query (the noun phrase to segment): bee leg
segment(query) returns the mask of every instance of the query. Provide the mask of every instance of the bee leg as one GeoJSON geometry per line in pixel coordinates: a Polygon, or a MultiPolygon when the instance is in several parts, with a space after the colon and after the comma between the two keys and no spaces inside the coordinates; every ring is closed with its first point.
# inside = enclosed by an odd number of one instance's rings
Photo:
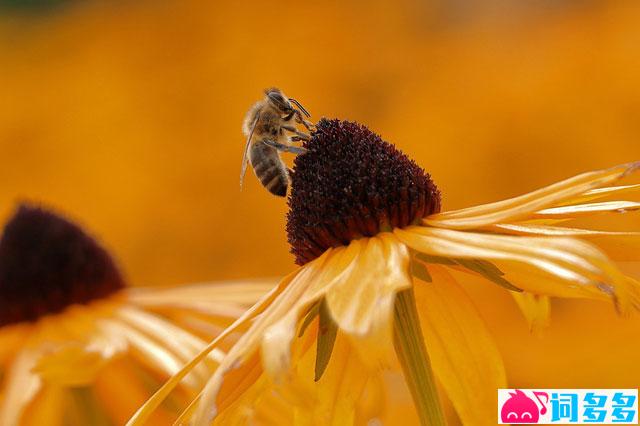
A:
{"type": "Polygon", "coordinates": [[[311,122],[304,119],[302,119],[301,122],[307,130],[312,131],[315,129],[315,124],[311,122]]]}
{"type": "Polygon", "coordinates": [[[296,117],[296,122],[302,124],[307,130],[312,131],[314,126],[314,124],[304,119],[301,112],[299,110],[295,109],[294,108],[295,119],[296,117]]]}
{"type": "Polygon", "coordinates": [[[286,130],[295,134],[296,140],[303,140],[308,141],[312,138],[309,135],[303,132],[298,131],[295,127],[286,125],[283,125],[282,128],[286,130]]]}
{"type": "Polygon", "coordinates": [[[307,149],[304,148],[291,146],[287,145],[277,142],[271,140],[266,139],[262,142],[276,149],[279,151],[285,152],[289,152],[295,154],[303,154],[307,152],[307,149]]]}
{"type": "Polygon", "coordinates": [[[295,110],[290,113],[281,119],[285,122],[289,122],[293,118],[295,118],[295,122],[304,125],[306,129],[312,131],[315,127],[314,123],[311,122],[304,119],[301,114],[299,110],[295,110]]]}

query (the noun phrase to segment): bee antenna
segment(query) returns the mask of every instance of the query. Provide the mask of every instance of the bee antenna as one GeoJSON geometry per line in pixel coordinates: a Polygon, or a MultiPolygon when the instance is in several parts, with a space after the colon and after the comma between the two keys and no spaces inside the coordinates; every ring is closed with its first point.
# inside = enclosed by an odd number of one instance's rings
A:
{"type": "Polygon", "coordinates": [[[289,98],[289,101],[295,104],[307,117],[311,117],[310,113],[303,107],[301,103],[300,103],[296,100],[292,98],[289,98]]]}

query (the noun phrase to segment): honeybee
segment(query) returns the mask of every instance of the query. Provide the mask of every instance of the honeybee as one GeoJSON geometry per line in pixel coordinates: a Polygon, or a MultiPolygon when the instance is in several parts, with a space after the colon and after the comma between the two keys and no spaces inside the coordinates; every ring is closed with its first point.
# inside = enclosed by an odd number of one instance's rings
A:
{"type": "Polygon", "coordinates": [[[282,91],[276,88],[265,89],[265,97],[253,105],[246,115],[243,124],[243,131],[247,139],[243,156],[240,177],[241,189],[248,162],[250,162],[255,173],[265,188],[275,195],[285,197],[289,183],[289,172],[279,153],[288,152],[295,154],[302,154],[306,152],[304,148],[290,145],[291,143],[310,139],[309,134],[300,131],[296,128],[296,124],[301,124],[308,130],[312,130],[313,124],[303,117],[310,117],[309,112],[295,99],[286,97],[282,91]]]}

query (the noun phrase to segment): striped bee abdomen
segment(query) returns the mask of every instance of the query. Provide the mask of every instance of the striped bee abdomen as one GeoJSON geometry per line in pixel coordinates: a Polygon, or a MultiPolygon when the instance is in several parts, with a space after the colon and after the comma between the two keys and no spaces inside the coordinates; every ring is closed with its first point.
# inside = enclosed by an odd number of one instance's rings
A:
{"type": "Polygon", "coordinates": [[[249,156],[250,162],[255,173],[265,188],[275,195],[285,197],[289,182],[288,173],[285,165],[282,161],[279,154],[276,149],[267,145],[261,141],[253,144],[250,149],[249,156]]]}

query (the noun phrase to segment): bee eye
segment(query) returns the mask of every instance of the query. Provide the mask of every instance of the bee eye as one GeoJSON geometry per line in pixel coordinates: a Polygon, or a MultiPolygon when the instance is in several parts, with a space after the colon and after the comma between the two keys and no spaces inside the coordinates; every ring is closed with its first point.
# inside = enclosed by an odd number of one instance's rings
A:
{"type": "Polygon", "coordinates": [[[278,107],[282,109],[289,109],[290,107],[289,103],[285,100],[281,94],[277,92],[269,92],[267,96],[269,97],[270,101],[276,105],[278,107]]]}

